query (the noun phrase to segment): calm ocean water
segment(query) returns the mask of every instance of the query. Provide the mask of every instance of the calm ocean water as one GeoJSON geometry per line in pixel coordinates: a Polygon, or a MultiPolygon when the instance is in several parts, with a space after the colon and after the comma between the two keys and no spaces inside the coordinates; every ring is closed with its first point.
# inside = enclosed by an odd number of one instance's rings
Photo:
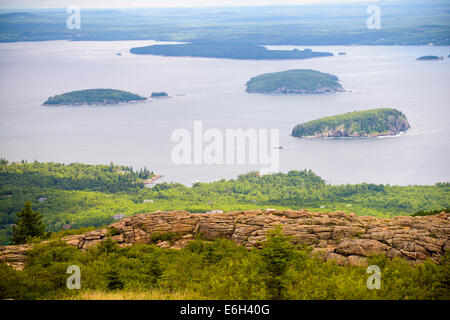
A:
{"type": "Polygon", "coordinates": [[[259,170],[261,166],[244,165],[222,166],[200,165],[174,165],[171,160],[171,149],[176,144],[169,139],[174,129],[183,128],[193,131],[194,120],[202,120],[205,128],[230,129],[280,129],[280,144],[285,148],[279,152],[281,171],[310,169],[332,184],[364,182],[398,184],[431,184],[450,181],[450,104],[450,63],[448,47],[376,47],[360,46],[338,47],[310,47],[314,50],[337,53],[344,50],[348,55],[305,60],[263,61],[241,61],[220,59],[178,58],[130,55],[128,51],[133,46],[152,44],[151,41],[85,42],[52,41],[42,42],[0,44],[0,156],[12,161],[29,160],[102,164],[117,163],[138,168],[146,166],[165,176],[165,180],[186,183],[231,178],[251,170],[259,170]],[[291,130],[296,124],[329,115],[378,107],[394,107],[406,113],[412,127],[406,134],[396,137],[368,139],[302,140],[290,136],[291,130]],[[345,89],[352,92],[329,95],[289,95],[285,96],[248,94],[243,89],[249,78],[261,73],[280,71],[294,68],[309,68],[338,75],[345,89]],[[167,91],[172,98],[149,103],[114,106],[80,107],[45,107],[41,105],[49,96],[69,91],[88,88],[111,88],[127,90],[147,96],[154,91],[167,91]],[[420,62],[415,60],[419,56],[431,54],[446,57],[443,61],[420,62]]]}

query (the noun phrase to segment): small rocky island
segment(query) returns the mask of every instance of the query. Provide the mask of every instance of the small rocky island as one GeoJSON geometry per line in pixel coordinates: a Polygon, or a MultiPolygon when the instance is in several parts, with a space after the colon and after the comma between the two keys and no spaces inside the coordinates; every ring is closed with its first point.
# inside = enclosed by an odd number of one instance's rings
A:
{"type": "Polygon", "coordinates": [[[146,98],[130,92],[112,89],[88,89],[86,90],[74,91],[50,97],[43,105],[48,106],[77,105],[107,105],[140,102],[148,99],[146,98]]]}
{"type": "Polygon", "coordinates": [[[352,137],[371,137],[396,135],[409,129],[410,125],[407,120],[405,115],[401,112],[395,109],[389,108],[381,108],[362,111],[357,111],[334,116],[327,117],[297,125],[292,132],[292,136],[302,138],[329,138],[352,137]]]}
{"type": "Polygon", "coordinates": [[[339,82],[339,78],[333,75],[313,70],[303,69],[294,69],[285,71],[273,73],[262,74],[252,78],[246,83],[246,91],[250,93],[283,94],[319,94],[328,93],[343,92],[344,90],[339,82]]]}
{"type": "Polygon", "coordinates": [[[416,59],[420,61],[439,60],[443,60],[443,57],[436,56],[430,55],[426,56],[422,56],[416,59]]]}
{"type": "Polygon", "coordinates": [[[168,96],[169,95],[165,92],[152,92],[151,97],[152,98],[167,98],[168,96]]]}

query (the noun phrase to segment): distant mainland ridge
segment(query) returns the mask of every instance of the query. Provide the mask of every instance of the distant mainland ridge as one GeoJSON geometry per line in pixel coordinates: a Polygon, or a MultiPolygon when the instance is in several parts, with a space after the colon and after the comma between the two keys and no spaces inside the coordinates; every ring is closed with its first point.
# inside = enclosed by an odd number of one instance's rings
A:
{"type": "Polygon", "coordinates": [[[168,96],[169,95],[165,92],[152,92],[151,96],[149,97],[154,98],[167,98],[168,96]]]}
{"type": "Polygon", "coordinates": [[[292,136],[302,138],[330,138],[353,137],[366,137],[389,136],[396,135],[409,129],[410,125],[405,115],[401,112],[392,108],[380,108],[367,110],[351,112],[319,119],[300,124],[294,127],[292,132],[292,136]]]}
{"type": "Polygon", "coordinates": [[[238,43],[190,43],[186,44],[174,44],[154,45],[142,47],[135,47],[130,50],[131,54],[148,55],[168,56],[177,57],[192,57],[215,58],[222,58],[246,60],[303,59],[321,57],[333,56],[333,53],[325,52],[315,52],[310,49],[298,50],[299,49],[289,50],[270,50],[263,46],[254,44],[238,43]]]}
{"type": "Polygon", "coordinates": [[[318,94],[342,92],[345,91],[339,81],[338,77],[334,75],[313,70],[305,69],[294,69],[290,70],[263,74],[254,77],[249,80],[246,85],[246,91],[250,93],[281,94],[318,94]]]}

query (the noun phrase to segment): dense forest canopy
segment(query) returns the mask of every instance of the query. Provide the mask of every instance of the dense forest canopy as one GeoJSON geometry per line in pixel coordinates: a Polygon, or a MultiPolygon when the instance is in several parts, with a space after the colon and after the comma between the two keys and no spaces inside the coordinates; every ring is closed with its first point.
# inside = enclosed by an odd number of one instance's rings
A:
{"type": "Polygon", "coordinates": [[[85,90],[74,91],[54,96],[49,98],[43,105],[79,105],[102,104],[112,104],[125,103],[135,101],[139,101],[146,100],[146,98],[130,92],[120,90],[110,89],[89,89],[85,90]]]}
{"type": "Polygon", "coordinates": [[[214,42],[212,43],[195,43],[185,44],[163,45],[156,45],[132,48],[130,52],[134,54],[139,54],[143,55],[147,54],[151,55],[172,56],[195,57],[222,58],[250,60],[295,59],[302,59],[329,56],[333,56],[333,53],[323,52],[316,52],[306,49],[301,51],[296,49],[292,50],[269,50],[263,46],[241,43],[220,43],[214,42]]]}
{"type": "Polygon", "coordinates": [[[351,112],[323,118],[298,125],[292,130],[292,135],[296,137],[304,137],[325,136],[329,133],[339,133],[339,136],[359,136],[395,134],[408,129],[409,125],[404,114],[396,109],[388,108],[381,108],[368,110],[351,112]]]}
{"type": "Polygon", "coordinates": [[[49,162],[50,163],[41,163],[36,161],[31,163],[9,163],[0,165],[0,189],[6,186],[27,187],[38,187],[43,188],[50,187],[63,190],[84,190],[114,192],[130,190],[142,185],[144,180],[153,177],[153,174],[146,169],[135,172],[132,167],[115,165],[112,163],[109,165],[88,165],[79,163],[65,164],[49,162]]]}
{"type": "Polygon", "coordinates": [[[303,69],[295,69],[279,72],[262,74],[252,78],[246,83],[246,91],[250,93],[320,93],[342,91],[342,87],[337,76],[313,70],[303,69]]]}
{"type": "Polygon", "coordinates": [[[336,211],[353,212],[359,215],[372,215],[382,217],[413,214],[419,211],[441,210],[450,207],[450,183],[441,183],[430,186],[396,186],[369,184],[327,185],[323,179],[310,171],[306,170],[260,176],[256,173],[249,173],[232,180],[224,180],[208,183],[197,183],[190,187],[174,183],[161,183],[152,188],[144,187],[142,180],[154,176],[148,169],[135,170],[127,167],[113,165],[99,166],[79,164],[66,165],[55,163],[11,163],[3,159],[0,163],[0,243],[6,243],[11,237],[11,226],[17,220],[16,213],[20,211],[27,200],[32,201],[33,210],[40,211],[47,231],[60,231],[65,224],[75,228],[106,225],[114,221],[113,216],[117,214],[129,215],[164,210],[187,210],[193,212],[205,212],[213,210],[233,211],[238,210],[275,208],[280,209],[307,209],[315,211],[336,211]]]}

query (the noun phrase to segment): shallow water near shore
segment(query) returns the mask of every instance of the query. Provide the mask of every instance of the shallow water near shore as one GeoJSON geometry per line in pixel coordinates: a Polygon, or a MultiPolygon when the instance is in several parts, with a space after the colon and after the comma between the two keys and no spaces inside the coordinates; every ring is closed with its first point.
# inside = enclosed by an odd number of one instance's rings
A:
{"type": "MultiPolygon", "coordinates": [[[[310,169],[332,184],[354,183],[427,184],[450,181],[449,145],[450,125],[449,91],[450,59],[434,61],[416,61],[417,57],[425,55],[448,56],[449,47],[405,47],[397,46],[375,47],[363,46],[309,47],[316,51],[330,51],[336,56],[303,60],[251,61],[178,57],[140,56],[129,54],[129,48],[155,43],[151,41],[84,42],[52,41],[50,42],[0,43],[0,156],[11,161],[29,160],[102,164],[116,163],[140,168],[146,166],[164,177],[163,181],[190,182],[233,178],[248,171],[261,169],[261,165],[175,165],[171,159],[171,151],[175,143],[170,140],[173,130],[183,128],[193,132],[194,121],[203,121],[203,131],[215,127],[223,132],[227,129],[280,129],[280,152],[280,171],[310,169]],[[291,137],[290,133],[296,124],[323,117],[351,111],[385,107],[392,107],[404,112],[412,127],[404,134],[393,137],[309,140],[291,137]],[[245,83],[252,77],[261,73],[281,71],[295,68],[312,69],[337,75],[346,92],[322,95],[275,95],[249,94],[245,92],[245,83]],[[110,88],[130,91],[148,97],[152,92],[165,91],[173,98],[155,100],[149,103],[128,104],[112,106],[47,107],[41,105],[48,97],[70,91],[93,88],[110,88]],[[345,56],[336,55],[342,51],[347,52],[345,56]]],[[[306,47],[277,47],[268,48],[302,49],[306,47]]]]}

